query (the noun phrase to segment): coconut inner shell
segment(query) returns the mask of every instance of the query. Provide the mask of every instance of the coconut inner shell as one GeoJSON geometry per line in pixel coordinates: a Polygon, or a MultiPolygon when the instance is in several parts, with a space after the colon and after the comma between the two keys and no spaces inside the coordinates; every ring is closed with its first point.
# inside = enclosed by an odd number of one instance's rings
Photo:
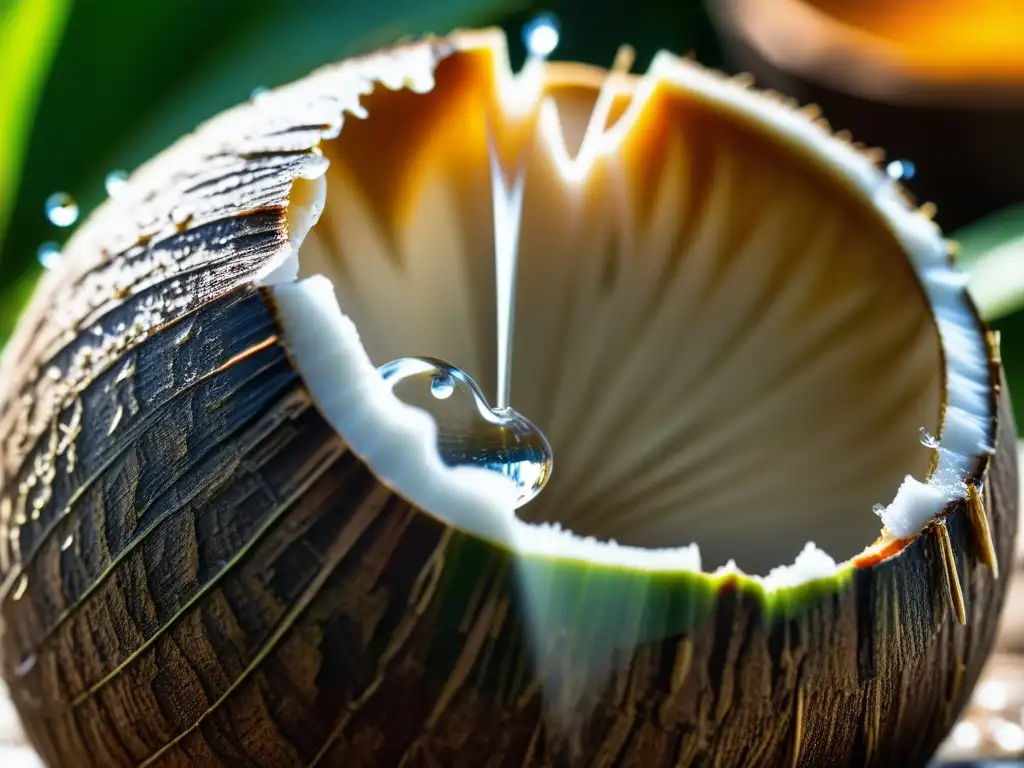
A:
{"type": "Polygon", "coordinates": [[[578,151],[601,81],[595,70],[577,65],[549,65],[544,107],[511,117],[489,50],[458,52],[440,64],[430,93],[379,89],[364,100],[368,119],[347,118],[340,136],[322,147],[329,160],[326,209],[300,249],[301,272],[331,277],[343,311],[355,321],[368,354],[377,365],[404,356],[435,356],[465,369],[491,398],[495,390],[495,291],[488,137],[494,138],[505,164],[526,163],[525,192],[519,256],[511,404],[544,430],[555,452],[555,470],[547,488],[518,514],[530,521],[556,521],[578,533],[654,548],[699,542],[706,569],[733,559],[748,572],[762,573],[793,558],[810,539],[838,559],[855,555],[879,534],[872,504],[890,501],[905,474],[924,479],[932,457],[918,431],[938,432],[943,388],[940,340],[914,268],[878,215],[836,176],[783,138],[772,137],[746,120],[665,83],[633,110],[629,93],[641,81],[624,79],[609,120],[632,126],[614,150],[599,156],[581,180],[567,178],[564,159],[578,151]]]}

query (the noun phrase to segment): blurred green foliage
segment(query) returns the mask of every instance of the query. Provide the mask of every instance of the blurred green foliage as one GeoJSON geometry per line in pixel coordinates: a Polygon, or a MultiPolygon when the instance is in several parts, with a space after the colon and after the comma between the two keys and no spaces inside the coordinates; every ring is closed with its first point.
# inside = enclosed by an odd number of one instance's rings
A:
{"type": "Polygon", "coordinates": [[[985,320],[998,321],[1024,308],[1024,204],[1010,206],[965,228],[954,235],[961,248],[956,262],[972,274],[971,291],[985,320]]]}
{"type": "Polygon", "coordinates": [[[17,190],[23,155],[30,133],[31,121],[48,69],[58,45],[70,7],[70,0],[6,0],[0,7],[0,70],[2,74],[3,90],[0,96],[0,242],[6,228],[17,190]]]}
{"type": "Polygon", "coordinates": [[[1019,204],[995,213],[959,231],[954,237],[961,247],[957,262],[971,274],[971,291],[982,315],[1002,335],[1002,359],[1014,401],[1016,422],[1024,426],[1024,204],[1019,204]]]}
{"type": "MultiPolygon", "coordinates": [[[[542,5],[523,0],[177,0],[0,0],[0,296],[0,343],[7,336],[38,275],[37,248],[42,241],[62,240],[70,231],[56,229],[44,216],[43,201],[53,190],[69,191],[79,202],[84,217],[104,196],[103,179],[111,169],[132,169],[203,120],[248,97],[255,87],[270,87],[295,79],[318,65],[412,35],[446,31],[454,27],[500,24],[509,32],[514,62],[523,56],[517,32],[524,22],[541,10],[553,11],[563,23],[558,57],[607,64],[622,41],[634,44],[641,70],[659,48],[695,53],[706,64],[722,66],[721,52],[702,0],[636,0],[628,5],[610,0],[556,0],[542,5]]],[[[960,263],[977,272],[972,288],[988,317],[1005,330],[1004,357],[1011,381],[1024,393],[1024,303],[1024,207],[1011,210],[956,234],[963,245],[960,263]]]]}

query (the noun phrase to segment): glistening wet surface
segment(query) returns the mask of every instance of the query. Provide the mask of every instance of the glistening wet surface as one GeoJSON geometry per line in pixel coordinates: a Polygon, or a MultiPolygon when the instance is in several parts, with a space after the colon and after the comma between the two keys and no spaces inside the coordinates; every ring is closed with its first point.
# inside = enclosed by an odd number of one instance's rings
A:
{"type": "Polygon", "coordinates": [[[511,479],[518,489],[518,506],[523,506],[540,493],[551,474],[553,464],[552,449],[541,431],[530,421],[510,407],[491,408],[476,382],[462,370],[443,361],[431,358],[401,358],[380,366],[381,375],[399,399],[432,415],[437,425],[437,446],[442,461],[449,467],[474,467],[499,473],[511,479]]]}

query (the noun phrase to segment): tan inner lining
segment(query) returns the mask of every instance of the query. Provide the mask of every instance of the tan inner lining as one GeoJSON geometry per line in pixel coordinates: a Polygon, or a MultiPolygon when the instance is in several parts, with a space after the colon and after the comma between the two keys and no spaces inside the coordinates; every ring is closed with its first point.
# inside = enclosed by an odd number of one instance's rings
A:
{"type": "MultiPolygon", "coordinates": [[[[912,268],[877,215],[825,169],[750,123],[664,85],[650,99],[618,153],[599,161],[581,185],[562,180],[544,143],[536,139],[528,156],[519,265],[511,404],[543,429],[556,452],[553,478],[537,499],[519,511],[527,521],[557,520],[577,533],[653,547],[699,542],[706,568],[734,557],[743,568],[759,573],[793,558],[808,539],[842,559],[869,545],[880,529],[871,505],[891,501],[905,473],[924,478],[931,453],[919,443],[918,428],[937,431],[941,396],[939,338],[912,268]]],[[[327,209],[301,248],[302,273],[324,273],[334,281],[342,310],[353,318],[374,364],[405,356],[436,356],[465,369],[493,398],[496,366],[493,234],[487,136],[491,124],[507,157],[516,134],[498,123],[490,52],[459,53],[439,65],[436,88],[427,95],[379,90],[363,101],[371,117],[347,120],[340,137],[323,147],[329,160],[327,209]]],[[[567,133],[580,137],[597,94],[593,71],[556,64],[548,91],[557,100],[567,133]]]]}

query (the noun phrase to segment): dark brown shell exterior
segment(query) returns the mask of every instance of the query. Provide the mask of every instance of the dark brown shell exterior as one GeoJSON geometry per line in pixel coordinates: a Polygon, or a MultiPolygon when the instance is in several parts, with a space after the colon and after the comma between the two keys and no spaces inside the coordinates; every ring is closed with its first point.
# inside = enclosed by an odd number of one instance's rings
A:
{"type": "MultiPolygon", "coordinates": [[[[951,507],[947,522],[969,621],[961,626],[951,610],[938,534],[925,534],[894,559],[858,571],[842,590],[813,597],[794,614],[768,614],[762,598],[742,586],[720,588],[711,613],[686,628],[623,650],[606,676],[590,686],[570,734],[545,725],[543,670],[575,660],[564,647],[536,648],[527,634],[515,577],[518,565],[507,553],[453,530],[382,486],[321,416],[287,356],[268,293],[253,286],[256,274],[286,249],[285,205],[291,182],[318,160],[313,149],[367,84],[443,52],[431,41],[326,68],[262,104],[243,105],[200,128],[135,175],[128,195],[111,201],[85,224],[66,251],[68,266],[43,284],[8,349],[0,386],[0,516],[4,674],[32,742],[50,765],[62,767],[177,766],[468,766],[912,766],[924,763],[957,717],[992,643],[1004,589],[982,562],[965,503],[951,507]]],[[[1017,494],[1015,432],[1005,393],[999,399],[998,451],[983,467],[986,506],[998,556],[1011,562],[1017,494]]]]}

